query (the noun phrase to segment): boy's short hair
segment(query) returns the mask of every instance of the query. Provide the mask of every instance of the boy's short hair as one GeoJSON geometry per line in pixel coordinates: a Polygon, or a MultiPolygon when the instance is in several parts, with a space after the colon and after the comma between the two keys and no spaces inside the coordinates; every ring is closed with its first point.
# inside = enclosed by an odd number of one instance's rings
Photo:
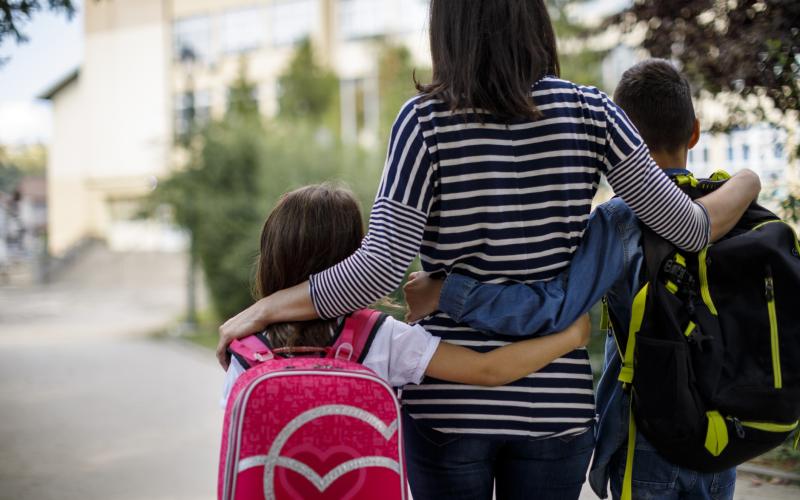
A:
{"type": "Polygon", "coordinates": [[[693,132],[694,124],[696,118],[692,102],[691,88],[687,79],[668,61],[661,59],[648,59],[633,66],[624,72],[614,94],[614,102],[621,107],[636,127],[650,150],[660,152],[674,152],[687,145],[693,132]]]}

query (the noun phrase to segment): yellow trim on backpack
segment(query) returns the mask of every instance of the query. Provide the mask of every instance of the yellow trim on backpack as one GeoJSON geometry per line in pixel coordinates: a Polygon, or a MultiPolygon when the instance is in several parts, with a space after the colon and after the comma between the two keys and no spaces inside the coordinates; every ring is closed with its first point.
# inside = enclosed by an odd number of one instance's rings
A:
{"type": "Polygon", "coordinates": [[[775,219],[776,220],[771,220],[760,223],[753,227],[751,230],[754,231],[768,224],[773,223],[782,223],[787,225],[792,231],[794,238],[795,246],[795,250],[800,258],[800,240],[799,240],[796,232],[792,226],[784,221],[783,220],[775,219]]]}
{"type": "Polygon", "coordinates": [[[689,323],[684,331],[685,338],[686,337],[688,337],[693,333],[697,326],[696,323],[690,320],[689,323]]]}
{"type": "Polygon", "coordinates": [[[635,451],[636,427],[632,407],[632,397],[629,408],[629,418],[627,451],[624,475],[623,480],[621,496],[621,500],[632,500],[632,476],[633,460],[635,451]]]}
{"type": "Polygon", "coordinates": [[[798,428],[800,421],[795,421],[791,423],[758,422],[756,421],[738,421],[742,426],[751,428],[766,432],[774,432],[778,433],[785,432],[790,432],[798,428]]]}
{"type": "Polygon", "coordinates": [[[765,277],[765,284],[767,296],[767,306],[769,318],[770,329],[771,351],[774,385],[776,389],[782,389],[782,375],[780,357],[780,346],[778,332],[777,316],[774,293],[774,285],[772,276],[765,277]]]}
{"type": "Polygon", "coordinates": [[[673,282],[668,280],[665,285],[667,290],[672,294],[676,294],[678,290],[678,286],[673,282]]]}
{"type": "Polygon", "coordinates": [[[677,183],[680,186],[688,184],[692,187],[697,187],[699,181],[692,175],[678,175],[673,177],[673,178],[677,183]]]}
{"type": "Polygon", "coordinates": [[[601,332],[607,332],[609,328],[610,321],[608,305],[606,297],[603,297],[602,302],[600,324],[599,328],[601,332]]]}
{"type": "Polygon", "coordinates": [[[718,170],[714,172],[713,172],[709,178],[713,181],[720,181],[727,180],[731,178],[731,175],[727,172],[723,170],[718,170]]]}
{"type": "Polygon", "coordinates": [[[643,320],[649,283],[645,284],[634,297],[631,309],[631,318],[627,341],[623,361],[618,380],[626,384],[632,383],[634,370],[633,363],[636,336],[641,328],[643,320]]]}
{"type": "Polygon", "coordinates": [[[705,247],[699,254],[698,258],[699,263],[700,290],[703,301],[709,310],[714,316],[719,315],[713,303],[708,285],[707,266],[706,260],[709,247],[705,247]]]}
{"type": "Polygon", "coordinates": [[[675,253],[675,261],[680,265],[686,268],[687,264],[685,257],[679,253],[675,253]]]}
{"type": "Polygon", "coordinates": [[[728,437],[727,426],[723,417],[718,411],[707,411],[706,415],[708,422],[707,432],[705,440],[705,448],[715,457],[720,455],[726,447],[729,441],[728,437]]]}

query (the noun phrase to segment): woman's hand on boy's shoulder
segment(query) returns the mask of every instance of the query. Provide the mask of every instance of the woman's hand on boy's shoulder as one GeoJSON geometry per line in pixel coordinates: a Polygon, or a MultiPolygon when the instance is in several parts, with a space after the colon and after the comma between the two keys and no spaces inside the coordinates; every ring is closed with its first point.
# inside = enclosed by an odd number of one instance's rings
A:
{"type": "Polygon", "coordinates": [[[405,318],[405,322],[416,322],[434,313],[439,308],[439,300],[444,280],[431,278],[429,273],[421,272],[410,273],[408,281],[403,288],[408,309],[405,318]]]}

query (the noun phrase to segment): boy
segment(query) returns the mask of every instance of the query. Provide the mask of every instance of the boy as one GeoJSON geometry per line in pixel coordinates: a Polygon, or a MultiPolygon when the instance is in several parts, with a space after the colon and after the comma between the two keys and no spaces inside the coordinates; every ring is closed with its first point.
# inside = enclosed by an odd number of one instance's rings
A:
{"type": "MultiPolygon", "coordinates": [[[[517,336],[529,335],[533,332],[559,331],[607,294],[609,306],[622,327],[629,324],[633,297],[642,284],[640,273],[643,261],[639,223],[630,209],[619,197],[599,206],[591,216],[580,247],[574,255],[568,270],[555,280],[527,285],[483,285],[472,279],[456,274],[449,275],[445,281],[433,280],[419,272],[406,286],[410,319],[417,319],[437,309],[474,328],[517,336]]],[[[669,175],[685,175],[687,153],[699,140],[699,126],[695,116],[688,82],[668,61],[651,59],[635,65],[625,72],[614,95],[615,102],[624,110],[641,134],[657,164],[669,175]]],[[[591,487],[604,499],[610,479],[613,498],[620,498],[626,457],[629,401],[617,379],[622,364],[613,337],[608,336],[603,374],[597,389],[598,438],[589,478],[591,487]]],[[[662,458],[641,434],[637,434],[633,470],[632,498],[732,498],[735,484],[735,468],[714,474],[701,473],[674,465],[662,458]]]]}

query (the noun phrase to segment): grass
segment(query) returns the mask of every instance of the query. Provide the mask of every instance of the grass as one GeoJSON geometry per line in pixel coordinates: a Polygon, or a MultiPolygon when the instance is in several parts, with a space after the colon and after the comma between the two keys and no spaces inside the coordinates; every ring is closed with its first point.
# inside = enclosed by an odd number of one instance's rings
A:
{"type": "Polygon", "coordinates": [[[795,434],[791,434],[783,444],[778,447],[751,461],[754,463],[796,473],[800,473],[800,450],[795,449],[793,443],[795,434]]]}

